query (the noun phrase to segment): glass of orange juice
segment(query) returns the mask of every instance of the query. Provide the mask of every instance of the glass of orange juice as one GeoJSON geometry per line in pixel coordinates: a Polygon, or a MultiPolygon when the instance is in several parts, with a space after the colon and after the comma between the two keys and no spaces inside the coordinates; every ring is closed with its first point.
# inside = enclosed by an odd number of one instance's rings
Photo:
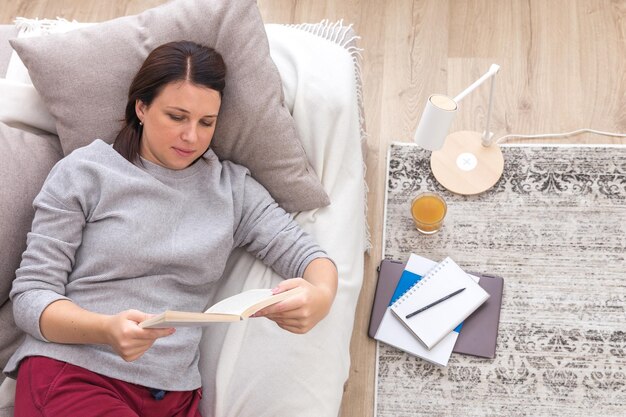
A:
{"type": "Polygon", "coordinates": [[[441,229],[447,210],[447,206],[442,197],[434,193],[425,192],[416,196],[413,200],[411,206],[411,213],[416,227],[418,231],[424,234],[431,234],[435,233],[441,229]]]}

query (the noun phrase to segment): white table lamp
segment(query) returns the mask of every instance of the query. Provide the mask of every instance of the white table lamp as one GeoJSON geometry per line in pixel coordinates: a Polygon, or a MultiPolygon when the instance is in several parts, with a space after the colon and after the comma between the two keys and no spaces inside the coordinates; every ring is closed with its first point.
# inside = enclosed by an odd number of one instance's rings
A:
{"type": "Polygon", "coordinates": [[[501,67],[493,63],[487,73],[454,98],[439,94],[435,94],[430,96],[415,133],[414,140],[422,148],[433,151],[431,157],[431,169],[438,182],[446,188],[454,193],[466,195],[478,194],[492,187],[502,175],[504,164],[502,153],[498,145],[493,143],[493,134],[489,129],[493,97],[495,75],[501,67]],[[473,131],[458,131],[446,136],[456,113],[459,101],[491,77],[491,85],[485,131],[481,133],[473,131]]]}

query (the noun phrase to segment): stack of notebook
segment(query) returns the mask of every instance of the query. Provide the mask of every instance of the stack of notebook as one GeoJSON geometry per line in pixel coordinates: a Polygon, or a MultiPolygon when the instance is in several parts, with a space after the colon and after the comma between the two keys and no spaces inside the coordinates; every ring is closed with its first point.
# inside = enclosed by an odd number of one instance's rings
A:
{"type": "Polygon", "coordinates": [[[411,253],[407,264],[385,259],[381,264],[375,299],[370,324],[369,335],[380,341],[439,365],[446,366],[453,351],[488,358],[494,358],[503,285],[502,278],[488,275],[468,274],[449,257],[438,263],[411,253]]]}

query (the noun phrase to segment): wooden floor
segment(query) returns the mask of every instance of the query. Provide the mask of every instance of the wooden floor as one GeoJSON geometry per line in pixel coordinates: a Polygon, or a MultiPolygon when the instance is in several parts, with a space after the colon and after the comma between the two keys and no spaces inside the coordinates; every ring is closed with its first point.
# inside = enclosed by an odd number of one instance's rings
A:
{"type": "MultiPolygon", "coordinates": [[[[497,79],[492,129],[498,137],[508,133],[531,134],[563,132],[586,128],[615,132],[626,132],[626,0],[269,0],[259,0],[259,7],[266,23],[293,23],[343,20],[352,24],[361,37],[364,101],[368,133],[367,178],[370,192],[368,200],[373,249],[365,259],[366,271],[358,309],[352,343],[352,366],[343,401],[342,416],[366,417],[374,414],[375,345],[366,335],[376,277],[375,268],[380,260],[386,148],[391,141],[410,141],[428,96],[435,92],[456,95],[496,62],[502,67],[497,79]]],[[[0,0],[0,23],[10,23],[15,16],[77,19],[81,21],[99,21],[135,13],[164,2],[159,0],[0,0]]],[[[452,130],[483,130],[487,88],[482,88],[463,100],[452,130]]],[[[571,138],[540,140],[551,143],[626,143],[625,139],[583,134],[571,138]]]]}

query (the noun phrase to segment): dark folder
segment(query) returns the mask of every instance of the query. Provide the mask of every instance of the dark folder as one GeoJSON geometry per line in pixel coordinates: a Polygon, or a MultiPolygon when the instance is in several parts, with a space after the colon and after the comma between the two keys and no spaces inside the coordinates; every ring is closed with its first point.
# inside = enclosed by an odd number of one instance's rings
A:
{"type": "Polygon", "coordinates": [[[378,269],[378,278],[374,300],[370,320],[368,335],[372,338],[374,337],[399,281],[405,266],[405,262],[387,259],[383,259],[378,269]]]}
{"type": "MultiPolygon", "coordinates": [[[[454,347],[453,352],[494,359],[498,331],[503,289],[503,277],[486,274],[471,273],[480,277],[479,285],[490,294],[488,300],[463,322],[460,333],[454,347]]],[[[405,263],[395,260],[383,259],[378,269],[379,275],[370,319],[368,335],[373,339],[380,324],[405,267],[405,263]]]]}
{"type": "Polygon", "coordinates": [[[483,305],[482,305],[464,321],[459,335],[453,350],[453,352],[488,358],[495,358],[496,346],[503,290],[503,277],[486,274],[470,273],[480,277],[479,285],[491,295],[483,305]]]}

